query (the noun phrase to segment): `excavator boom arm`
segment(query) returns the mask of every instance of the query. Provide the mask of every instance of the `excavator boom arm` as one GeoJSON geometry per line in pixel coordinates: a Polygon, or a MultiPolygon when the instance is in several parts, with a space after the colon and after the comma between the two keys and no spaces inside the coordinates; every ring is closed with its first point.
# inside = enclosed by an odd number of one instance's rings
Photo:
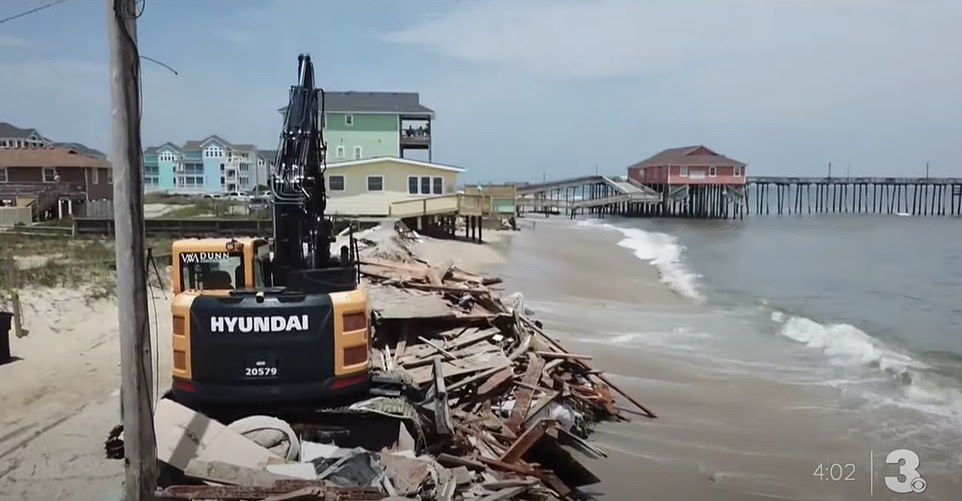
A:
{"type": "Polygon", "coordinates": [[[300,270],[322,268],[330,259],[330,245],[333,240],[333,227],[325,216],[327,197],[324,178],[325,164],[325,149],[318,109],[323,107],[324,97],[323,91],[315,87],[313,64],[308,54],[298,56],[298,84],[291,87],[289,101],[274,168],[270,176],[270,185],[273,199],[274,233],[274,251],[273,272],[275,285],[287,285],[289,272],[300,270]]]}

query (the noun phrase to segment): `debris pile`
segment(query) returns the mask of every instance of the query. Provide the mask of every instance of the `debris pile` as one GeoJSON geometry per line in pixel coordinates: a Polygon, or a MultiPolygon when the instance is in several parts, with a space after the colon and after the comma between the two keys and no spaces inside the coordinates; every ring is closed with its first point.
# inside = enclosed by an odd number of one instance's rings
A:
{"type": "Polygon", "coordinates": [[[596,459],[606,454],[586,441],[594,422],[625,419],[624,411],[654,418],[654,414],[622,391],[589,365],[590,356],[570,353],[544,332],[540,322],[530,319],[520,294],[502,297],[491,288],[501,280],[479,276],[448,263],[436,267],[419,260],[410,249],[416,235],[402,227],[371,232],[361,239],[361,271],[369,290],[376,317],[372,356],[372,397],[328,412],[323,422],[306,423],[260,416],[248,417],[225,424],[168,400],[161,400],[155,415],[160,460],[181,482],[167,483],[160,497],[180,499],[349,500],[386,499],[420,499],[424,500],[569,499],[577,496],[577,488],[598,482],[598,478],[574,458],[569,449],[596,459]],[[361,429],[352,439],[338,435],[338,428],[361,429]],[[633,410],[616,408],[614,393],[630,403],[633,410]],[[374,445],[359,440],[374,441],[379,434],[385,439],[374,445]],[[186,479],[204,482],[186,486],[186,479]]]}

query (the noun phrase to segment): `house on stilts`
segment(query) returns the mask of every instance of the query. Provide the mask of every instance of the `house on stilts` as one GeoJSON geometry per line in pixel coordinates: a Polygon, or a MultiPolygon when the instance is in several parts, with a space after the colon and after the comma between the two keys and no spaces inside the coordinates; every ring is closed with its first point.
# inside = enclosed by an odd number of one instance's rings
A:
{"type": "Polygon", "coordinates": [[[632,183],[647,186],[661,194],[661,202],[654,204],[638,205],[636,215],[647,216],[707,218],[742,218],[745,208],[746,164],[720,154],[703,145],[668,148],[628,167],[628,178],[632,183]]]}

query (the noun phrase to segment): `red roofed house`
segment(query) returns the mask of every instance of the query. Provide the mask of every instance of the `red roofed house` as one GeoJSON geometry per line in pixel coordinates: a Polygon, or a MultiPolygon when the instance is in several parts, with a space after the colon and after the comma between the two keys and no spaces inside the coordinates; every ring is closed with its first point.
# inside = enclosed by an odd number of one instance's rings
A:
{"type": "MultiPolygon", "coordinates": [[[[628,167],[628,176],[631,181],[651,187],[663,195],[663,202],[656,211],[657,215],[700,217],[726,217],[729,213],[728,202],[742,204],[746,179],[746,164],[719,154],[703,145],[669,148],[628,167]]],[[[734,213],[740,214],[740,207],[733,207],[734,213]]]]}
{"type": "Polygon", "coordinates": [[[655,185],[663,184],[674,185],[712,184],[717,185],[742,185],[746,184],[745,164],[719,154],[703,145],[667,149],[649,158],[628,167],[628,176],[642,184],[655,185]]]}

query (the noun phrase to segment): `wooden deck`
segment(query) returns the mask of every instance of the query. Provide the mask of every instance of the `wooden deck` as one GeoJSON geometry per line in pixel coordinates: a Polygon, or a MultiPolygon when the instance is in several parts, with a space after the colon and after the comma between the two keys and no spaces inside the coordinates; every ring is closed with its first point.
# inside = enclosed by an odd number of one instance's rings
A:
{"type": "Polygon", "coordinates": [[[404,218],[427,216],[486,216],[490,211],[490,202],[485,195],[456,193],[450,194],[391,202],[391,217],[404,218]]]}

